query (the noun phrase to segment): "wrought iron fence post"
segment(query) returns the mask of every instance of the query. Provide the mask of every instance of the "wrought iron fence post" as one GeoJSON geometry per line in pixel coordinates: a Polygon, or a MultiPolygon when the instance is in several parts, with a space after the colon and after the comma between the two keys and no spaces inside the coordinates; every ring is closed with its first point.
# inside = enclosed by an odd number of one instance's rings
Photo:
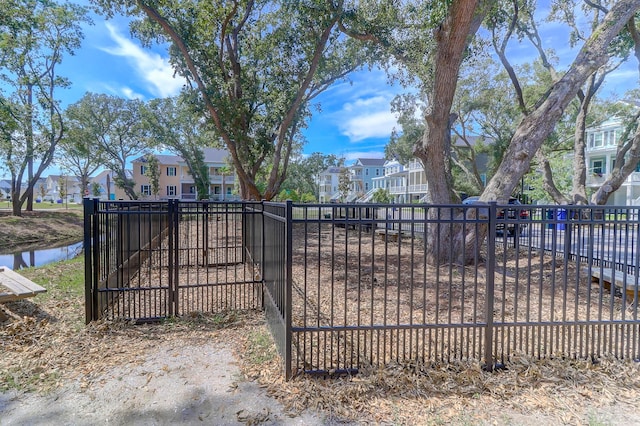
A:
{"type": "Polygon", "coordinates": [[[97,199],[84,198],[83,202],[84,220],[84,237],[83,242],[85,265],[85,323],[87,324],[96,319],[96,291],[97,284],[94,278],[94,272],[97,272],[97,268],[98,256],[92,256],[92,252],[95,244],[97,246],[98,242],[92,243],[92,237],[97,229],[97,221],[95,220],[97,209],[97,199]]]}
{"type": "Polygon", "coordinates": [[[177,282],[177,278],[174,274],[177,270],[177,251],[175,248],[178,240],[177,231],[178,227],[176,209],[177,211],[177,199],[169,199],[167,207],[168,233],[168,284],[169,288],[168,293],[168,316],[174,316],[178,311],[177,282]]]}
{"type": "Polygon", "coordinates": [[[286,380],[292,379],[292,322],[291,318],[292,312],[292,266],[293,258],[292,254],[293,248],[292,203],[291,199],[286,201],[285,218],[285,283],[285,305],[283,309],[285,324],[285,372],[286,380]]]}
{"type": "Polygon", "coordinates": [[[572,243],[572,225],[573,227],[572,220],[573,211],[570,204],[566,207],[564,230],[565,228],[564,252],[564,256],[567,261],[571,259],[572,243]]]}
{"type": "Polygon", "coordinates": [[[246,203],[243,202],[241,205],[241,214],[242,224],[241,229],[242,234],[241,236],[242,240],[241,261],[243,265],[247,263],[246,257],[247,259],[246,253],[248,249],[248,232],[249,234],[248,228],[249,224],[248,217],[248,209],[246,203]]]}
{"type": "Polygon", "coordinates": [[[489,221],[487,239],[486,280],[486,298],[485,302],[486,308],[485,317],[486,321],[485,332],[485,352],[484,356],[485,370],[492,371],[494,367],[493,348],[494,295],[495,275],[495,256],[497,227],[496,225],[497,213],[496,202],[494,201],[489,203],[489,221]]]}

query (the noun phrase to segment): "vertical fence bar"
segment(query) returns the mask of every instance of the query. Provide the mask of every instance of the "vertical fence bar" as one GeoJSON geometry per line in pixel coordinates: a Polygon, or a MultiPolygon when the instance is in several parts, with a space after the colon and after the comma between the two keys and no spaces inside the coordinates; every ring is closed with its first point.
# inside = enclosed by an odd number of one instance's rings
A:
{"type": "Polygon", "coordinates": [[[94,311],[97,286],[93,279],[93,270],[97,271],[97,264],[95,268],[93,263],[98,261],[97,257],[92,257],[92,241],[93,229],[96,224],[95,218],[96,212],[96,200],[86,198],[83,200],[84,222],[84,239],[83,243],[84,247],[85,271],[85,323],[87,324],[93,320],[97,319],[95,309],[94,311]]]}
{"type": "Polygon", "coordinates": [[[176,248],[178,239],[177,232],[177,227],[176,200],[170,199],[168,202],[167,218],[168,222],[168,293],[168,316],[172,316],[178,311],[177,302],[177,280],[173,272],[177,270],[176,260],[177,256],[177,252],[176,248]]]}
{"type": "Polygon", "coordinates": [[[494,367],[493,348],[493,322],[494,300],[495,270],[496,227],[497,210],[496,206],[497,202],[489,202],[489,221],[487,239],[487,253],[486,268],[487,274],[486,281],[486,299],[485,303],[486,307],[485,314],[486,325],[485,330],[485,352],[484,356],[485,368],[488,371],[492,371],[494,367]]]}
{"type": "Polygon", "coordinates": [[[293,242],[293,224],[292,201],[288,199],[286,203],[285,216],[285,277],[284,281],[285,289],[285,298],[283,312],[285,319],[285,375],[287,381],[292,378],[292,317],[292,284],[293,242]]]}

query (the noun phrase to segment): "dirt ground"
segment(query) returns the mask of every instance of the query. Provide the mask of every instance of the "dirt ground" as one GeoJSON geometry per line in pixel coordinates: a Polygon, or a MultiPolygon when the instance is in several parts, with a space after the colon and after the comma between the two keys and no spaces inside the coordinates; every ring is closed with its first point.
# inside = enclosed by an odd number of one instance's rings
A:
{"type": "Polygon", "coordinates": [[[487,374],[476,365],[391,365],[384,369],[365,371],[354,377],[330,378],[300,376],[284,383],[280,362],[260,312],[221,315],[202,315],[149,325],[101,322],[85,327],[78,322],[82,314],[80,303],[39,302],[35,299],[5,305],[4,310],[12,318],[0,327],[0,342],[3,355],[0,359],[0,382],[5,390],[0,396],[0,425],[103,424],[162,425],[167,424],[266,425],[324,425],[347,424],[414,425],[462,424],[485,425],[528,425],[549,424],[632,425],[640,423],[640,367],[637,363],[605,360],[597,364],[585,361],[542,361],[523,358],[510,363],[505,370],[487,374]],[[10,382],[20,383],[22,391],[5,389],[10,382]]]}
{"type": "Polygon", "coordinates": [[[12,253],[27,249],[33,245],[41,246],[64,241],[76,242],[81,240],[83,236],[83,214],[81,210],[50,211],[45,210],[29,212],[24,211],[22,217],[12,216],[10,211],[6,210],[0,211],[0,250],[6,251],[10,248],[12,253]]]}
{"type": "MultiPolygon", "coordinates": [[[[3,351],[12,354],[0,361],[0,370],[4,382],[19,382],[27,388],[22,391],[10,390],[0,393],[0,425],[50,425],[67,424],[80,425],[113,424],[142,425],[193,424],[240,425],[244,424],[303,425],[323,424],[322,416],[311,413],[296,413],[294,418],[288,414],[281,403],[269,396],[266,387],[248,378],[241,370],[240,351],[245,353],[264,349],[246,347],[245,330],[260,328],[262,314],[254,313],[226,318],[205,318],[165,325],[135,326],[128,324],[99,323],[73,334],[61,336],[53,318],[32,321],[15,317],[16,311],[23,314],[31,302],[15,302],[7,310],[12,317],[1,331],[3,351]]],[[[275,355],[267,347],[265,360],[275,355]]],[[[36,311],[31,319],[43,314],[36,311]]]]}
{"type": "MultiPolygon", "coordinates": [[[[284,382],[282,367],[261,312],[252,311],[211,314],[198,313],[156,324],[134,324],[103,321],[84,326],[84,298],[52,278],[44,285],[49,291],[32,299],[0,305],[8,320],[0,324],[0,425],[93,425],[97,424],[158,425],[172,424],[251,425],[336,425],[341,424],[418,425],[462,424],[467,425],[640,425],[640,363],[605,358],[595,362],[588,360],[545,360],[514,356],[504,368],[494,372],[483,371],[477,362],[420,365],[416,363],[389,364],[382,368],[361,369],[358,375],[330,378],[300,374],[288,382],[284,382]]],[[[64,276],[72,266],[61,264],[55,276],[64,276]]]]}

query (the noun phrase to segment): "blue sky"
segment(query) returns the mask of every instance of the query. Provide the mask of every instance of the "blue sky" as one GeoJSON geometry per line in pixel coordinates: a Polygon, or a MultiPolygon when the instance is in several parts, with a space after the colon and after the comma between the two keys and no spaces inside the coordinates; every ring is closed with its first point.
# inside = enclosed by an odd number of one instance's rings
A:
{"type": "MultiPolygon", "coordinates": [[[[72,80],[72,87],[58,92],[65,105],[75,102],[87,91],[110,94],[130,98],[148,99],[176,95],[184,82],[178,77],[174,77],[173,70],[168,63],[166,47],[143,48],[137,40],[130,37],[126,19],[122,18],[107,21],[99,16],[94,16],[94,25],[85,27],[85,38],[81,47],[74,56],[65,57],[58,72],[72,80]]],[[[332,153],[351,159],[364,156],[382,158],[385,145],[396,122],[395,115],[390,112],[390,103],[394,96],[402,91],[401,87],[389,85],[384,71],[366,71],[355,72],[348,82],[337,83],[318,98],[323,112],[315,113],[304,133],[309,143],[304,148],[305,155],[315,152],[332,153]]]]}
{"type": "MultiPolygon", "coordinates": [[[[72,81],[72,88],[58,91],[60,98],[65,106],[78,100],[88,91],[132,98],[148,99],[176,95],[184,82],[173,76],[173,70],[168,63],[166,46],[156,46],[150,49],[142,48],[138,41],[130,37],[127,18],[121,17],[106,21],[102,16],[94,15],[94,25],[85,27],[85,38],[81,47],[74,56],[65,56],[58,72],[72,81]]],[[[322,111],[314,114],[305,133],[308,143],[304,149],[304,153],[320,152],[342,156],[349,160],[360,157],[382,157],[385,146],[397,120],[390,110],[390,103],[395,95],[404,91],[401,87],[390,85],[384,72],[379,70],[369,71],[354,72],[350,82],[336,84],[318,98],[322,105],[322,111]]],[[[575,59],[576,51],[568,46],[566,25],[544,22],[540,28],[544,45],[553,47],[560,60],[560,68],[565,67],[575,59]]],[[[636,60],[632,59],[621,69],[609,77],[605,93],[622,94],[621,88],[638,87],[638,69],[636,60]]],[[[516,62],[532,61],[536,53],[530,45],[512,43],[508,55],[516,62]]],[[[48,173],[57,173],[55,168],[48,173]]]]}

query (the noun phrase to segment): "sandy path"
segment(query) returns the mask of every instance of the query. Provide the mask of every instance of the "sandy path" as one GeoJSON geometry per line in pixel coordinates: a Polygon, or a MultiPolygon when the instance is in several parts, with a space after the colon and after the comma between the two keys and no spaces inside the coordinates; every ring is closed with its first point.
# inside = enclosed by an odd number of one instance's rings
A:
{"type": "Polygon", "coordinates": [[[135,366],[121,366],[93,379],[90,383],[77,380],[45,396],[12,393],[0,394],[0,425],[61,425],[66,424],[81,425],[114,424],[140,425],[191,424],[239,425],[244,424],[301,425],[318,425],[323,423],[320,417],[309,414],[294,418],[288,417],[278,402],[267,396],[266,391],[256,383],[244,380],[230,347],[222,343],[178,347],[161,343],[153,349],[144,354],[145,361],[135,366]]]}

